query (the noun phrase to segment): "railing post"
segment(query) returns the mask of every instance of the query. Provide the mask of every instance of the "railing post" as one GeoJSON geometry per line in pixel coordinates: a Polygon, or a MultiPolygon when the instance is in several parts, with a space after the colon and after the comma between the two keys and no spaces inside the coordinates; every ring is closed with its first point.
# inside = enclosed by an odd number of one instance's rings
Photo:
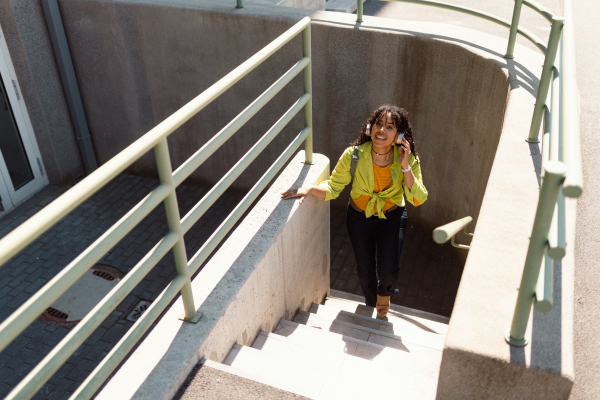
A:
{"type": "Polygon", "coordinates": [[[566,174],[566,166],[563,162],[548,161],[546,165],[532,232],[525,263],[512,322],[510,329],[505,332],[505,339],[509,344],[517,346],[526,346],[525,334],[535,292],[537,282],[548,239],[548,233],[560,189],[566,174]]]}
{"type": "Polygon", "coordinates": [[[178,274],[186,277],[187,281],[181,289],[181,293],[184,305],[184,314],[180,319],[189,322],[197,323],[201,316],[196,311],[191,286],[190,274],[184,240],[183,231],[181,226],[179,210],[176,197],[175,186],[172,174],[172,167],[166,138],[164,138],[154,148],[159,177],[161,183],[170,185],[172,189],[170,194],[165,198],[164,203],[169,230],[178,234],[179,238],[173,248],[173,252],[176,268],[178,274]]]}
{"type": "Polygon", "coordinates": [[[527,141],[533,143],[539,143],[539,132],[543,115],[543,111],[549,88],[558,47],[560,40],[561,31],[564,24],[564,18],[560,17],[553,17],[553,20],[542,72],[539,84],[538,91],[529,134],[527,141]]]}
{"type": "Polygon", "coordinates": [[[304,84],[304,92],[310,94],[311,96],[310,100],[305,104],[304,112],[305,126],[310,128],[311,130],[305,141],[305,164],[313,164],[313,129],[312,106],[312,69],[311,46],[311,24],[309,23],[302,33],[303,47],[303,57],[310,57],[310,63],[305,68],[303,72],[304,84]]]}
{"type": "Polygon", "coordinates": [[[356,22],[359,23],[363,22],[363,0],[357,0],[357,17],[356,22]]]}
{"type": "Polygon", "coordinates": [[[517,35],[518,31],[520,16],[522,5],[522,0],[515,0],[515,2],[512,19],[507,49],[506,53],[505,58],[510,59],[514,59],[514,49],[517,35]]]}

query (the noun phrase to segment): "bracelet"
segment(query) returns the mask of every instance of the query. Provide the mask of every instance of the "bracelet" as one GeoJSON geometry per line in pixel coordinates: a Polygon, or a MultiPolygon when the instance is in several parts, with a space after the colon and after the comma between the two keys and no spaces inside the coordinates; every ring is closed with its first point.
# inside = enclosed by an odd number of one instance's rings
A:
{"type": "Polygon", "coordinates": [[[402,167],[402,172],[408,172],[412,170],[412,169],[409,165],[409,167],[405,169],[403,168],[402,167]]]}

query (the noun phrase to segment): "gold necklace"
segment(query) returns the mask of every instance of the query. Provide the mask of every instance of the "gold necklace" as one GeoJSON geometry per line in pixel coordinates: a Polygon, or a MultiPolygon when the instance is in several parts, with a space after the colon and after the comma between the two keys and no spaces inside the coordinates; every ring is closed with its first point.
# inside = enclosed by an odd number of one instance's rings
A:
{"type": "Polygon", "coordinates": [[[393,145],[392,147],[388,152],[381,154],[374,151],[376,150],[372,149],[372,150],[376,155],[381,156],[389,154],[393,149],[393,145]]]}

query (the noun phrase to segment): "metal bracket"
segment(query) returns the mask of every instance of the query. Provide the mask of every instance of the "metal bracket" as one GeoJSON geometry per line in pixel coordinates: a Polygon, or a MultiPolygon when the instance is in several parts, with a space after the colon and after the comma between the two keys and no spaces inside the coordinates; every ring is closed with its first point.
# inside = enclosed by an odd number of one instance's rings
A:
{"type": "Polygon", "coordinates": [[[197,324],[204,314],[200,312],[196,312],[194,316],[190,319],[188,319],[185,317],[185,313],[181,314],[181,315],[178,319],[183,321],[186,322],[197,324]]]}
{"type": "MultiPolygon", "coordinates": [[[[457,248],[469,250],[470,248],[470,246],[459,244],[458,245],[455,241],[455,237],[454,235],[451,239],[451,245],[457,248]]],[[[464,234],[468,235],[469,236],[474,236],[474,234],[472,233],[467,232],[466,227],[466,225],[464,229],[464,234]]]]}
{"type": "Polygon", "coordinates": [[[301,163],[309,165],[315,165],[316,163],[316,161],[314,161],[310,163],[304,162],[306,161],[301,161],[301,163]]]}

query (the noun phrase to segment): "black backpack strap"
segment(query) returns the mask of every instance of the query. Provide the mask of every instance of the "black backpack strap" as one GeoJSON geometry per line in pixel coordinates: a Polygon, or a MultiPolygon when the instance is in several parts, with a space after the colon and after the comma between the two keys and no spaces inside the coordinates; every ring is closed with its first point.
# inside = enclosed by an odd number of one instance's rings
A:
{"type": "Polygon", "coordinates": [[[359,156],[358,155],[358,151],[359,153],[358,147],[354,147],[354,150],[352,155],[351,170],[351,176],[353,180],[355,173],[358,160],[359,156]]]}

